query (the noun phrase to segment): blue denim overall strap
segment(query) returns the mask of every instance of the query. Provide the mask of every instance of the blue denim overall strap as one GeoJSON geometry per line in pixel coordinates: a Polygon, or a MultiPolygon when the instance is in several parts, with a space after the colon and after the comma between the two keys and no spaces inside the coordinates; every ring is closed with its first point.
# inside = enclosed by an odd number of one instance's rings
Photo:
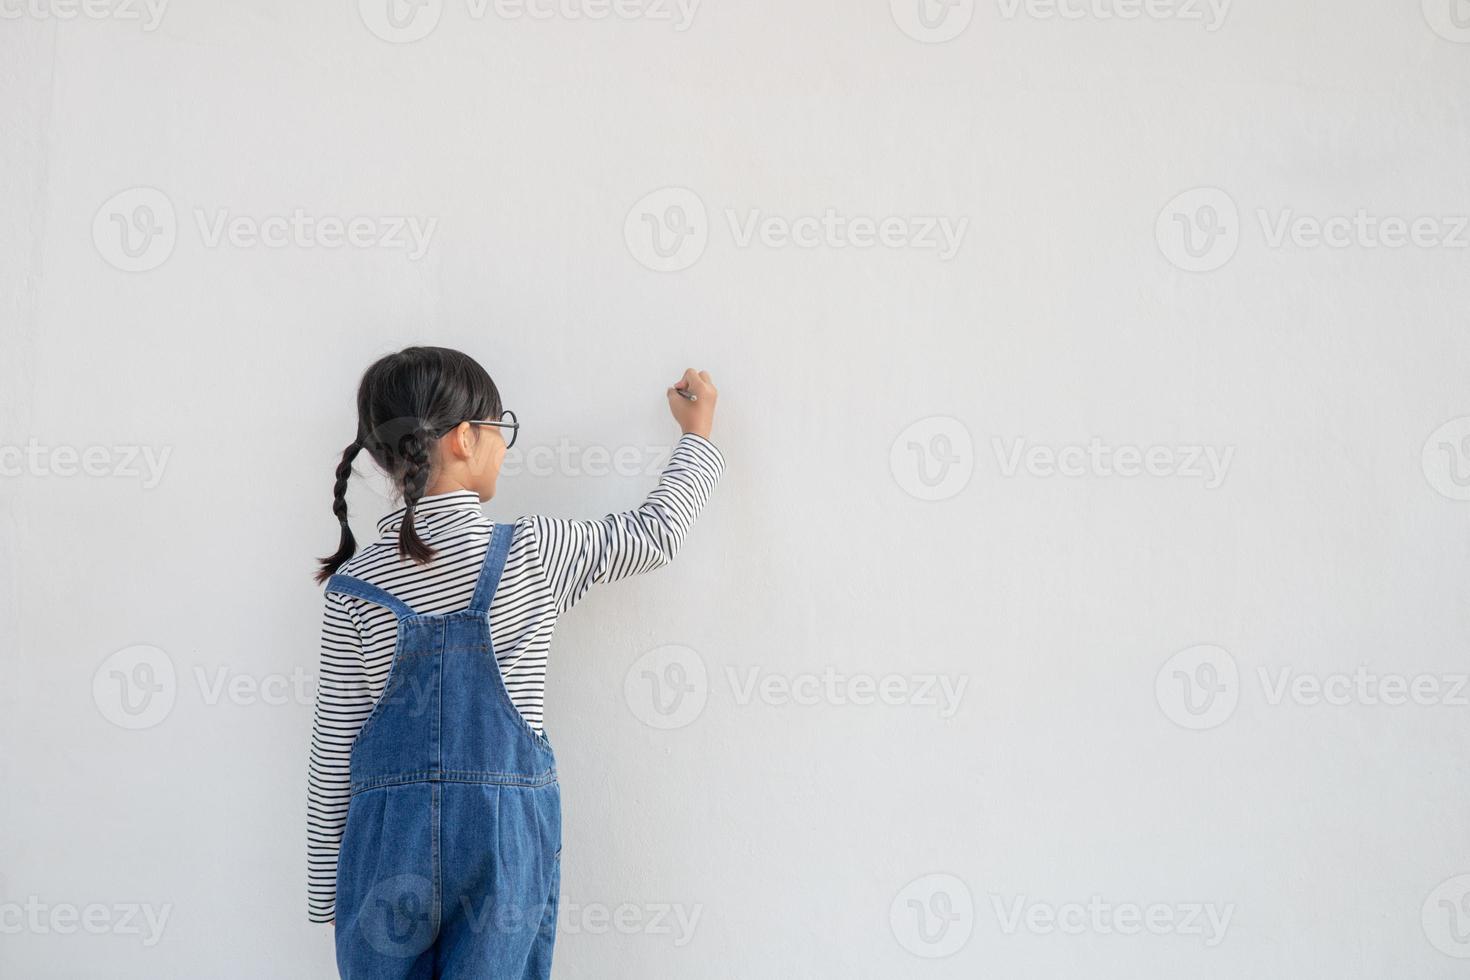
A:
{"type": "Polygon", "coordinates": [[[481,617],[488,616],[490,605],[499,583],[516,529],[515,524],[497,524],[494,529],[472,598],[466,611],[481,617]]]}
{"type": "Polygon", "coordinates": [[[561,813],[554,759],[549,743],[525,722],[506,690],[492,643],[489,612],[515,531],[513,524],[495,525],[469,607],[446,614],[421,614],[380,588],[346,576],[333,576],[326,588],[384,606],[397,617],[397,645],[383,692],[359,731],[351,750],[349,811],[338,862],[337,939],[339,969],[345,978],[542,978],[549,974],[559,880],[561,813]]]}
{"type": "Polygon", "coordinates": [[[381,588],[368,582],[351,576],[337,574],[328,578],[324,592],[350,595],[387,608],[400,620],[418,615],[415,611],[405,603],[381,588]]]}

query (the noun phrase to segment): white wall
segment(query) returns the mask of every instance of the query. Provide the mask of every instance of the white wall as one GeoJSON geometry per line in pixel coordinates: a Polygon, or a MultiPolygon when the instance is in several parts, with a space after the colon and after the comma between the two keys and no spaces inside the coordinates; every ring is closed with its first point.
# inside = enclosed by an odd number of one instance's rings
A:
{"type": "MultiPolygon", "coordinates": [[[[523,420],[526,445],[571,449],[549,472],[506,479],[490,514],[597,515],[636,503],[652,477],[587,475],[587,446],[651,456],[673,436],[661,389],[689,363],[711,369],[724,394],[715,435],[730,471],[674,568],[594,594],[558,630],[547,702],[568,815],[560,977],[1457,977],[1470,950],[1470,781],[1465,764],[1470,397],[1465,382],[1470,137],[1470,38],[1447,1],[1233,4],[1070,0],[1068,19],[1039,4],[961,0],[926,30],[913,1],[703,2],[688,25],[655,18],[534,20],[462,0],[432,0],[398,37],[375,3],[172,0],[157,23],[114,0],[70,20],[65,0],[4,0],[0,407],[4,683],[0,687],[0,975],[31,978],[329,977],[331,931],[304,920],[304,774],[319,605],[310,560],[332,548],[331,468],[352,430],[352,386],[372,357],[413,342],[459,346],[484,361],[523,420]],[[426,249],[210,243],[221,214],[255,226],[298,209],[310,218],[436,221],[426,249]],[[926,217],[964,223],[956,255],[920,247],[782,247],[743,235],[752,214],[789,221],[831,210],[925,242],[926,217]],[[643,673],[690,668],[694,699],[660,716],[643,673]],[[1345,215],[1343,248],[1312,242],[1310,224],[1345,215]],[[1116,475],[1130,448],[1156,448],[1152,474],[1116,475]],[[128,257],[115,220],[159,229],[128,257]],[[960,687],[951,711],[921,695],[938,679],[960,687]],[[154,478],[131,453],[168,453],[154,478]],[[1382,244],[1418,217],[1417,243],[1382,244]],[[875,686],[899,703],[851,704],[875,686]],[[787,681],[816,697],[779,704],[787,681]],[[94,475],[65,474],[88,449],[94,475]],[[1319,681],[1343,704],[1310,703],[1319,681]]],[[[362,533],[387,505],[358,481],[352,511],[362,533]]]]}

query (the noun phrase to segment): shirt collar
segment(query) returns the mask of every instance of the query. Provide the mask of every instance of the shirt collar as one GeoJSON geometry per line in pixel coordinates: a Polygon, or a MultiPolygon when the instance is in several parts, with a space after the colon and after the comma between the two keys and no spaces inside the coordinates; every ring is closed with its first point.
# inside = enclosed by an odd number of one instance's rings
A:
{"type": "MultiPolygon", "coordinates": [[[[481,502],[477,493],[471,490],[459,490],[420,498],[415,508],[415,522],[422,518],[446,516],[452,514],[463,516],[470,514],[482,517],[481,502]]],[[[401,527],[407,507],[402,507],[392,512],[377,522],[377,526],[381,534],[388,534],[396,531],[401,527]]]]}

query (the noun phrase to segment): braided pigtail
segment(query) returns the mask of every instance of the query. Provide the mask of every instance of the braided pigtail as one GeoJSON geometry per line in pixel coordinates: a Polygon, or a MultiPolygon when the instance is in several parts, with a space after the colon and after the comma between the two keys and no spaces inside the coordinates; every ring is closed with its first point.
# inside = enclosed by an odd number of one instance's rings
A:
{"type": "Polygon", "coordinates": [[[402,481],[402,495],[406,507],[399,533],[399,555],[419,563],[426,563],[434,557],[435,551],[421,539],[414,524],[416,505],[427,489],[432,463],[429,450],[433,435],[421,423],[400,441],[400,454],[405,463],[402,481]]]}
{"type": "Polygon", "coordinates": [[[356,542],[349,525],[346,491],[354,460],[363,447],[361,440],[356,440],[344,450],[335,473],[333,512],[339,522],[341,530],[338,551],[330,557],[318,559],[321,566],[315,577],[318,583],[324,582],[355,554],[356,542]]]}

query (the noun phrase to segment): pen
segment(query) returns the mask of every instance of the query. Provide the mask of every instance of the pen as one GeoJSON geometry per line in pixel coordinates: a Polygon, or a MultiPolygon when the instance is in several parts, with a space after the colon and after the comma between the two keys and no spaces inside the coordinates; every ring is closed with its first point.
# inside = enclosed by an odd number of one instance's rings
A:
{"type": "Polygon", "coordinates": [[[676,393],[689,401],[693,402],[698,400],[698,396],[692,392],[684,389],[675,388],[676,393]]]}

